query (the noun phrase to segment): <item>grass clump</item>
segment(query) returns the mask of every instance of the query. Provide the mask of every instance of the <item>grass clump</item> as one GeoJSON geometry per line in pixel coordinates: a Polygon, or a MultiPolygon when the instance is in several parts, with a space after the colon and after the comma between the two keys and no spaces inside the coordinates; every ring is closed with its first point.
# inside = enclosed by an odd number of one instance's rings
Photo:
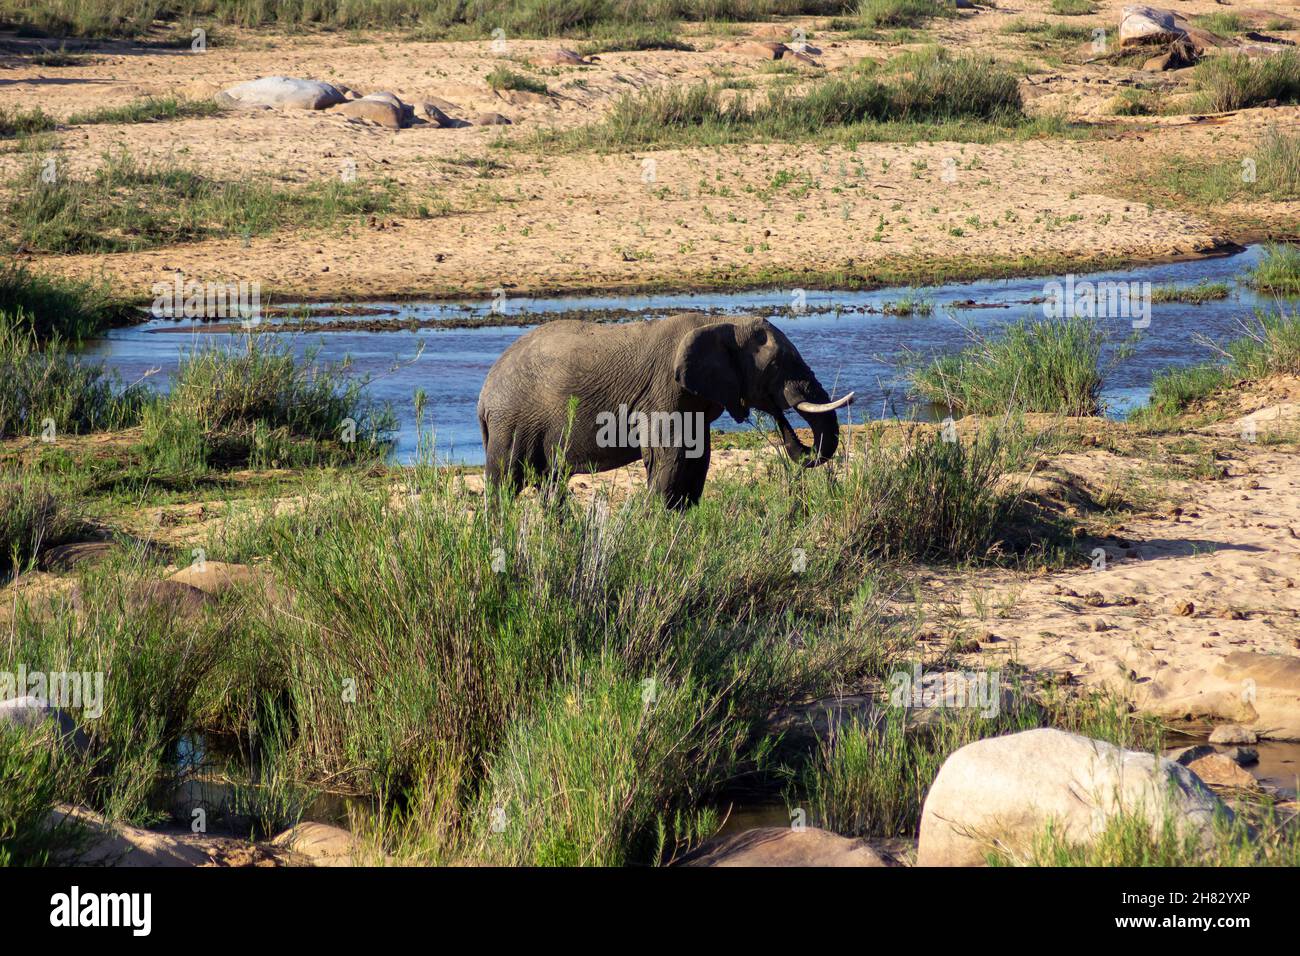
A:
{"type": "MultiPolygon", "coordinates": [[[[1159,748],[1161,739],[1158,724],[1130,718],[1123,703],[1098,695],[1067,703],[1052,697],[1037,701],[1020,688],[1001,686],[997,670],[985,673],[963,672],[960,677],[971,696],[984,683],[990,703],[988,710],[971,707],[941,709],[920,727],[901,702],[892,701],[869,720],[849,720],[820,741],[809,762],[792,776],[793,787],[786,794],[787,803],[804,802],[817,825],[845,835],[868,837],[916,837],[925,798],[942,765],[952,753],[974,741],[1046,726],[1058,726],[1127,748],[1151,751],[1159,748]]],[[[913,679],[913,674],[903,669],[892,674],[887,684],[898,687],[897,678],[913,679]]]]}
{"type": "Polygon", "coordinates": [[[1197,65],[1193,74],[1193,86],[1197,93],[1197,108],[1210,112],[1225,112],[1253,107],[1272,101],[1282,104],[1300,101],[1300,53],[1289,49],[1267,57],[1252,58],[1244,54],[1226,54],[1207,58],[1197,65]]]}
{"type": "Polygon", "coordinates": [[[589,39],[578,47],[578,52],[584,56],[591,56],[612,52],[661,50],[674,51],[691,51],[693,47],[679,38],[678,25],[672,21],[651,23],[623,25],[599,25],[590,30],[589,39]]]}
{"type": "Polygon", "coordinates": [[[547,85],[543,82],[511,70],[503,66],[497,66],[487,75],[485,79],[489,87],[495,90],[509,90],[524,91],[544,94],[548,92],[547,85]]]}
{"type": "Polygon", "coordinates": [[[713,144],[764,139],[794,141],[867,133],[869,126],[905,129],[927,127],[929,135],[944,135],[954,124],[981,123],[1013,126],[1025,121],[1016,77],[981,59],[932,55],[912,58],[911,69],[904,73],[880,77],[860,74],[823,80],[798,95],[785,90],[771,91],[766,99],[751,103],[709,84],[653,90],[622,97],[605,122],[575,132],[575,142],[613,148],[676,142],[713,144]]]}
{"type": "Polygon", "coordinates": [[[1024,852],[1016,853],[1004,847],[990,849],[989,864],[997,866],[1102,867],[1195,867],[1300,866],[1300,827],[1294,817],[1287,817],[1270,808],[1249,815],[1258,817],[1253,828],[1245,813],[1234,817],[1218,814],[1206,834],[1182,825],[1183,821],[1170,811],[1155,825],[1144,814],[1121,812],[1108,820],[1102,832],[1089,842],[1077,842],[1050,821],[1024,852]]]}
{"type": "Polygon", "coordinates": [[[1051,0],[1049,7],[1049,12],[1056,15],[1065,16],[1072,16],[1091,15],[1096,13],[1098,8],[1091,0],[1051,0]]]}
{"type": "Polygon", "coordinates": [[[869,28],[903,28],[921,26],[927,19],[956,16],[955,7],[938,0],[862,0],[856,11],[862,26],[869,28]]]}
{"type": "Polygon", "coordinates": [[[1249,28],[1247,22],[1241,17],[1235,14],[1218,12],[1208,14],[1196,15],[1190,19],[1193,25],[1222,38],[1228,39],[1245,32],[1249,28]]]}
{"type": "Polygon", "coordinates": [[[1230,387],[1246,381],[1257,381],[1275,374],[1300,374],[1300,318],[1295,313],[1256,311],[1252,321],[1241,323],[1243,335],[1222,345],[1210,342],[1205,343],[1220,356],[1220,361],[1160,372],[1153,380],[1151,399],[1147,405],[1134,410],[1130,419],[1145,427],[1156,428],[1167,426],[1173,418],[1230,387]]]}
{"type": "Polygon", "coordinates": [[[12,110],[0,107],[0,138],[26,137],[56,129],[57,123],[53,118],[38,108],[26,111],[12,110]]]}
{"type": "Polygon", "coordinates": [[[34,730],[3,727],[0,731],[0,779],[5,783],[0,789],[0,867],[49,865],[57,862],[78,845],[80,834],[70,826],[49,826],[51,809],[61,795],[79,789],[80,769],[76,763],[62,758],[56,732],[50,727],[34,730]]]}
{"type": "Polygon", "coordinates": [[[1114,115],[1121,116],[1142,116],[1151,115],[1158,111],[1158,102],[1153,94],[1147,90],[1132,88],[1128,88],[1120,91],[1112,102],[1111,110],[1114,115]]]}
{"type": "Polygon", "coordinates": [[[1189,286],[1165,285],[1152,287],[1151,300],[1153,304],[1172,303],[1176,302],[1196,304],[1225,299],[1230,295],[1231,287],[1227,282],[1214,282],[1206,279],[1189,286]]]}
{"type": "Polygon", "coordinates": [[[1261,260],[1245,277],[1246,282],[1260,292],[1284,296],[1300,296],[1300,249],[1294,246],[1281,244],[1273,244],[1265,247],[1261,260]]]}
{"type": "Polygon", "coordinates": [[[132,317],[133,311],[127,304],[116,299],[107,285],[35,274],[17,262],[0,266],[0,314],[8,315],[10,323],[24,322],[40,343],[56,337],[75,344],[111,326],[124,323],[132,317]]]}
{"type": "Polygon", "coordinates": [[[116,124],[146,123],[175,119],[218,115],[222,110],[215,101],[194,101],[179,99],[175,97],[149,97],[120,106],[102,108],[88,112],[72,114],[67,121],[69,125],[116,124]]]}
{"type": "Polygon", "coordinates": [[[88,179],[76,179],[58,167],[51,183],[42,163],[32,163],[21,173],[5,206],[11,223],[9,241],[35,251],[55,253],[111,253],[193,241],[215,236],[260,235],[288,225],[319,227],[371,214],[395,214],[406,210],[392,185],[334,181],[291,190],[264,183],[215,181],[188,169],[164,163],[141,164],[124,151],[105,154],[102,166],[88,179]]]}
{"type": "Polygon", "coordinates": [[[144,396],[139,388],[124,388],[116,376],[107,372],[102,364],[82,362],[70,353],[59,337],[41,344],[30,322],[21,311],[13,315],[0,312],[0,438],[38,435],[51,442],[66,434],[123,427],[138,420],[144,396]]]}
{"type": "Polygon", "coordinates": [[[144,444],[152,460],[166,472],[200,473],[212,466],[284,467],[312,463],[343,462],[382,457],[394,424],[390,410],[371,408],[363,399],[364,380],[348,377],[344,366],[317,363],[312,350],[300,362],[288,343],[252,334],[240,345],[206,347],[185,355],[173,376],[168,393],[146,407],[143,414],[144,444]]]}
{"type": "Polygon", "coordinates": [[[1176,155],[1142,179],[1143,192],[1151,196],[1178,197],[1178,201],[1192,200],[1207,205],[1220,204],[1245,198],[1263,197],[1275,200],[1293,199],[1300,195],[1300,136],[1270,128],[1252,151],[1241,157],[1215,163],[1176,155]]]}
{"type": "Polygon", "coordinates": [[[1101,371],[1098,365],[1106,336],[1095,321],[1081,316],[1009,324],[994,338],[975,337],[975,343],[959,353],[936,358],[913,369],[911,377],[913,387],[920,396],[958,413],[998,415],[1010,409],[1075,416],[1094,415],[1100,410],[1101,371]]]}
{"type": "Polygon", "coordinates": [[[52,484],[26,473],[8,471],[0,474],[0,544],[0,574],[6,578],[27,568],[43,550],[71,539],[82,529],[82,521],[66,495],[52,484]]]}

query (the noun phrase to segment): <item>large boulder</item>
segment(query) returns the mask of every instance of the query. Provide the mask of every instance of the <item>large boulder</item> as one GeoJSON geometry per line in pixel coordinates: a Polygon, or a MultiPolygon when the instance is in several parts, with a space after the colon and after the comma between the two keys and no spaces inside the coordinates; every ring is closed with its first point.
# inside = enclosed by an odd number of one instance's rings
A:
{"type": "Polygon", "coordinates": [[[1045,728],[981,740],[959,749],[946,760],[929,791],[922,810],[917,865],[974,866],[985,864],[989,850],[996,846],[1014,855],[1026,853],[1051,820],[1065,840],[1082,844],[1098,837],[1112,817],[1121,812],[1141,815],[1158,828],[1171,812],[1182,831],[1207,835],[1217,812],[1231,818],[1231,813],[1190,770],[1169,760],[1056,729],[1045,728]]]}
{"type": "Polygon", "coordinates": [[[348,831],[339,827],[317,822],[303,822],[273,838],[271,842],[272,846],[287,849],[313,866],[326,867],[354,866],[363,863],[366,855],[364,847],[356,837],[348,831]]]}
{"type": "Polygon", "coordinates": [[[245,82],[229,88],[217,94],[217,101],[225,106],[239,108],[267,108],[321,110],[343,103],[346,99],[345,95],[333,85],[321,81],[280,76],[271,76],[245,82]]]}
{"type": "Polygon", "coordinates": [[[1122,8],[1118,33],[1119,45],[1125,47],[1148,44],[1169,44],[1186,36],[1186,21],[1176,13],[1163,9],[1138,5],[1130,5],[1122,8]]]}
{"type": "Polygon", "coordinates": [[[766,827],[743,831],[706,843],[683,860],[683,865],[697,867],[879,867],[895,865],[862,840],[842,836],[817,828],[766,827]]]}

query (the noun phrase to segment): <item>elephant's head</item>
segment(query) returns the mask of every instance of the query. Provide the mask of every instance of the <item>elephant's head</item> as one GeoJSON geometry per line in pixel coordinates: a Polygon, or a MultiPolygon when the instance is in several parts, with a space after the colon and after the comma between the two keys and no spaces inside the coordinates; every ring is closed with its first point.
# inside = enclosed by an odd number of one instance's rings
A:
{"type": "Polygon", "coordinates": [[[741,318],[702,326],[691,331],[678,345],[674,368],[677,383],[688,392],[724,407],[738,423],[747,420],[751,408],[774,417],[788,456],[808,467],[822,464],[833,456],[838,446],[837,409],[852,402],[852,391],[833,402],[789,339],[765,319],[741,318]],[[801,444],[783,411],[794,408],[811,427],[814,442],[811,449],[801,444]]]}

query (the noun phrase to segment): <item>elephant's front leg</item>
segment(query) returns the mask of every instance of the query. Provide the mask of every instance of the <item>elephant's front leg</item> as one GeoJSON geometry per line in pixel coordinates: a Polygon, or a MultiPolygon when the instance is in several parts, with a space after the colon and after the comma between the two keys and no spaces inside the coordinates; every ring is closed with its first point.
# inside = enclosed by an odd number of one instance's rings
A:
{"type": "Polygon", "coordinates": [[[698,447],[657,448],[647,450],[645,456],[648,486],[663,497],[667,506],[676,510],[682,510],[698,503],[703,491],[709,468],[711,453],[710,442],[707,432],[698,447]]]}

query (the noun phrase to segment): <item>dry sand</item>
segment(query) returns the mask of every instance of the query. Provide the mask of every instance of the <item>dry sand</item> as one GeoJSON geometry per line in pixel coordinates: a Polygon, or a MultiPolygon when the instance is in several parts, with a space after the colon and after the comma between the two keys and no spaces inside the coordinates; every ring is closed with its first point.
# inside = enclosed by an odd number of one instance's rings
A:
{"type": "MultiPolygon", "coordinates": [[[[200,280],[257,280],[267,294],[313,299],[409,296],[485,296],[498,287],[509,293],[761,281],[765,273],[842,271],[867,280],[886,268],[1064,258],[1083,264],[1106,257],[1140,260],[1192,254],[1261,231],[1293,232],[1300,203],[1263,203],[1211,211],[1146,206],[1120,185],[1131,172],[1168,153],[1231,157],[1242,153],[1268,125],[1296,128],[1300,108],[1251,109],[1224,117],[1121,118],[1108,115],[1117,91],[1136,82],[1186,89],[1189,71],[1155,74],[1104,64],[1078,64],[1076,50],[998,31],[1016,18],[1080,25],[1116,24],[1120,3],[1104,3],[1095,17],[1048,16],[1047,0],[932,22],[919,39],[1039,65],[1022,83],[1028,110],[1103,123],[1102,138],[971,144],[862,144],[855,149],[781,144],[606,154],[564,152],[535,144],[537,132],[598,121],[621,94],[650,87],[724,79],[762,89],[790,78],[763,71],[764,62],[720,47],[744,36],[786,36],[798,24],[810,29],[829,74],[865,58],[886,59],[911,46],[826,35],[818,18],[741,26],[735,38],[684,28],[696,50],[607,53],[593,67],[538,67],[553,94],[492,93],[483,77],[503,60],[487,43],[417,43],[390,36],[360,42],[339,34],[279,38],[224,30],[207,54],[167,51],[116,53],[73,67],[42,67],[0,56],[0,108],[42,108],[57,117],[154,96],[205,98],[226,86],[262,75],[306,76],[346,83],[364,92],[387,89],[416,104],[435,97],[455,105],[458,118],[494,109],[516,121],[514,126],[441,129],[426,125],[396,132],[349,122],[335,112],[268,111],[146,124],[77,126],[58,132],[58,154],[75,176],[89,173],[105,151],[125,147],[139,158],[176,161],[223,179],[262,177],[285,185],[327,181],[352,161],[361,180],[390,179],[437,214],[256,238],[214,240],[127,254],[28,257],[41,268],[81,275],[111,274],[120,290],[142,297],[177,270],[200,280]],[[647,158],[655,162],[653,183],[642,181],[647,158]],[[955,179],[944,179],[947,160],[955,162],[955,179]]],[[[513,60],[533,60],[572,41],[511,41],[507,54],[513,60]]],[[[0,181],[10,178],[31,156],[0,153],[0,181]]],[[[1185,15],[1223,10],[1210,0],[1179,3],[1185,15]]]]}

